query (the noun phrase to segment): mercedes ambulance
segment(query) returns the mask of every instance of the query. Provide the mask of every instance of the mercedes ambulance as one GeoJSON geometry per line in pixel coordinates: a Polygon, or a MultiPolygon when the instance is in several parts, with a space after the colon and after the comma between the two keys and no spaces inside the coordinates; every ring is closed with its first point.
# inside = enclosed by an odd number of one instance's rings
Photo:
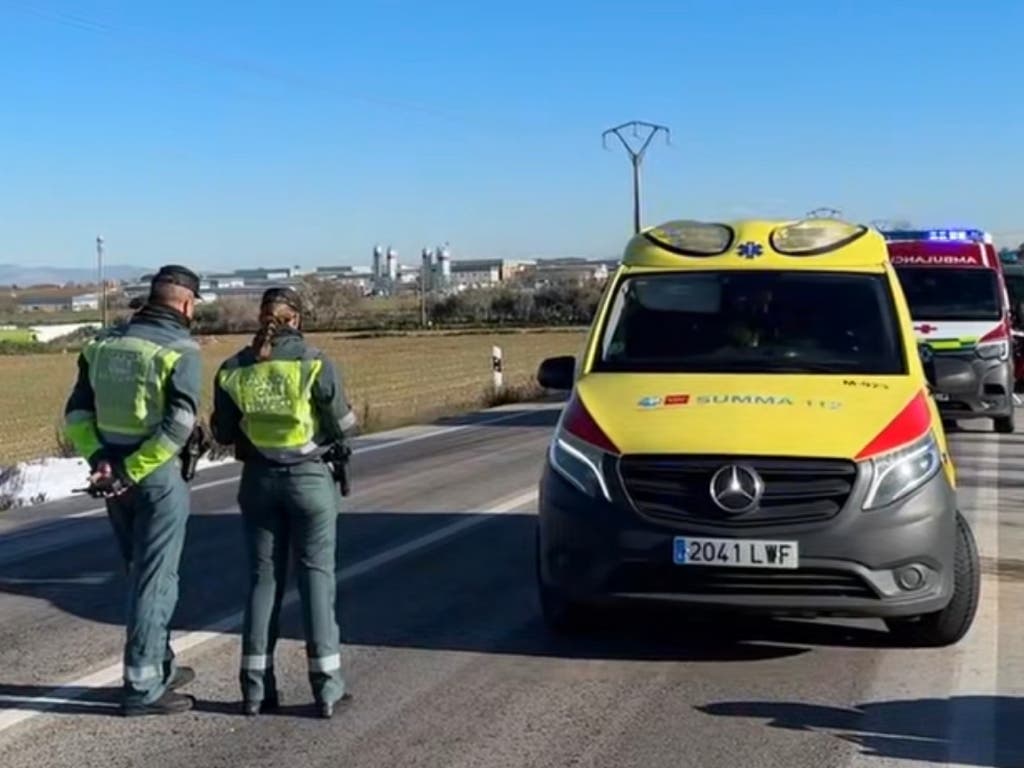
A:
{"type": "Polygon", "coordinates": [[[609,604],[637,601],[676,606],[680,611],[716,609],[808,616],[833,615],[884,618],[897,644],[934,646],[956,643],[973,623],[980,587],[978,552],[970,526],[958,509],[955,474],[938,410],[929,393],[930,372],[914,340],[909,311],[879,232],[830,218],[792,222],[738,221],[727,224],[678,221],[645,230],[631,239],[598,307],[582,356],[550,358],[537,371],[541,386],[571,392],[548,449],[539,489],[536,577],[544,619],[557,631],[582,629],[609,604]]]}
{"type": "Polygon", "coordinates": [[[916,337],[935,354],[936,387],[934,393],[944,419],[951,421],[980,418],[991,419],[997,432],[1012,433],[1015,427],[1013,398],[1015,375],[1011,331],[1010,305],[1001,262],[989,235],[978,230],[883,231],[892,263],[896,270],[909,305],[916,337]]]}

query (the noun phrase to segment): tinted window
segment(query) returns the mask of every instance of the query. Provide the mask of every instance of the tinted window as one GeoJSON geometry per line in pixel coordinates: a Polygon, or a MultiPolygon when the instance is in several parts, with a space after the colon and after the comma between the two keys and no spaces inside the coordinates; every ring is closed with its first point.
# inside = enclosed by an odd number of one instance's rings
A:
{"type": "Polygon", "coordinates": [[[1011,306],[1015,307],[1019,303],[1024,301],[1024,274],[1011,273],[1003,275],[1011,301],[1011,306]]]}
{"type": "Polygon", "coordinates": [[[968,269],[900,267],[897,272],[913,318],[921,320],[998,320],[1002,315],[999,286],[995,272],[985,269],[968,269]]]}
{"type": "Polygon", "coordinates": [[[848,273],[761,271],[708,271],[627,277],[619,286],[602,334],[602,351],[595,370],[635,372],[897,374],[906,372],[901,341],[891,296],[885,276],[848,273]]]}

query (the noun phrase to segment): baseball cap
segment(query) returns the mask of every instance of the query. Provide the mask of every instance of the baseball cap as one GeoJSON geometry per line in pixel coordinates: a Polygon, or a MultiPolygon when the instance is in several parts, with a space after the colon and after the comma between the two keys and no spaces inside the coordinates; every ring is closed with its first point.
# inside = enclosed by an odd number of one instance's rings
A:
{"type": "Polygon", "coordinates": [[[200,290],[200,281],[198,275],[186,267],[179,265],[164,265],[156,274],[151,281],[151,285],[164,284],[168,283],[178,285],[189,290],[198,298],[200,290]]]}

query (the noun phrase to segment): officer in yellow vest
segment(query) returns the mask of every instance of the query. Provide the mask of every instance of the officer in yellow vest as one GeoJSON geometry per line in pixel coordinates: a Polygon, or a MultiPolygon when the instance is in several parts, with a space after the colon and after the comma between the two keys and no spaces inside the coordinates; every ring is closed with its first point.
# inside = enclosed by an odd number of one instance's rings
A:
{"type": "Polygon", "coordinates": [[[320,717],[331,718],[337,704],[350,700],[341,671],[338,628],[335,617],[336,563],[336,523],[342,498],[324,459],[333,447],[343,443],[356,422],[334,365],[318,350],[308,345],[300,331],[301,300],[292,289],[269,289],[261,299],[260,328],[251,344],[222,365],[216,376],[211,426],[218,443],[235,446],[236,458],[244,462],[238,499],[245,527],[250,568],[250,589],[244,622],[240,676],[243,713],[253,715],[278,708],[279,700],[273,662],[281,601],[284,593],[290,551],[294,553],[306,644],[309,679],[320,717]]]}
{"type": "Polygon", "coordinates": [[[79,454],[88,460],[91,469],[90,486],[95,495],[105,498],[109,517],[128,573],[127,639],[124,654],[123,715],[177,714],[191,708],[195,700],[174,691],[195,679],[193,670],[175,665],[168,627],[178,600],[178,571],[190,508],[189,489],[182,470],[181,453],[196,428],[201,378],[199,347],[189,332],[199,289],[198,276],[182,266],[163,266],[153,279],[147,303],[122,327],[104,332],[85,346],[78,360],[78,377],[65,408],[65,431],[79,454]]]}

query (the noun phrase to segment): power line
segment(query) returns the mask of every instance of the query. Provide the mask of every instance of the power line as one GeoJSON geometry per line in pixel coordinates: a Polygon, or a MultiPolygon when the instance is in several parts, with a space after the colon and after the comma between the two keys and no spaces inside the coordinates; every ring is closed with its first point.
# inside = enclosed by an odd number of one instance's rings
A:
{"type": "Polygon", "coordinates": [[[638,233],[641,228],[640,199],[640,168],[647,150],[656,135],[663,132],[666,139],[666,144],[670,144],[670,129],[665,126],[639,121],[632,121],[606,130],[602,135],[602,142],[606,149],[609,136],[615,135],[625,148],[630,157],[632,167],[633,187],[633,204],[634,232],[638,233]],[[630,143],[623,134],[631,128],[633,137],[639,141],[638,147],[630,143]]]}

